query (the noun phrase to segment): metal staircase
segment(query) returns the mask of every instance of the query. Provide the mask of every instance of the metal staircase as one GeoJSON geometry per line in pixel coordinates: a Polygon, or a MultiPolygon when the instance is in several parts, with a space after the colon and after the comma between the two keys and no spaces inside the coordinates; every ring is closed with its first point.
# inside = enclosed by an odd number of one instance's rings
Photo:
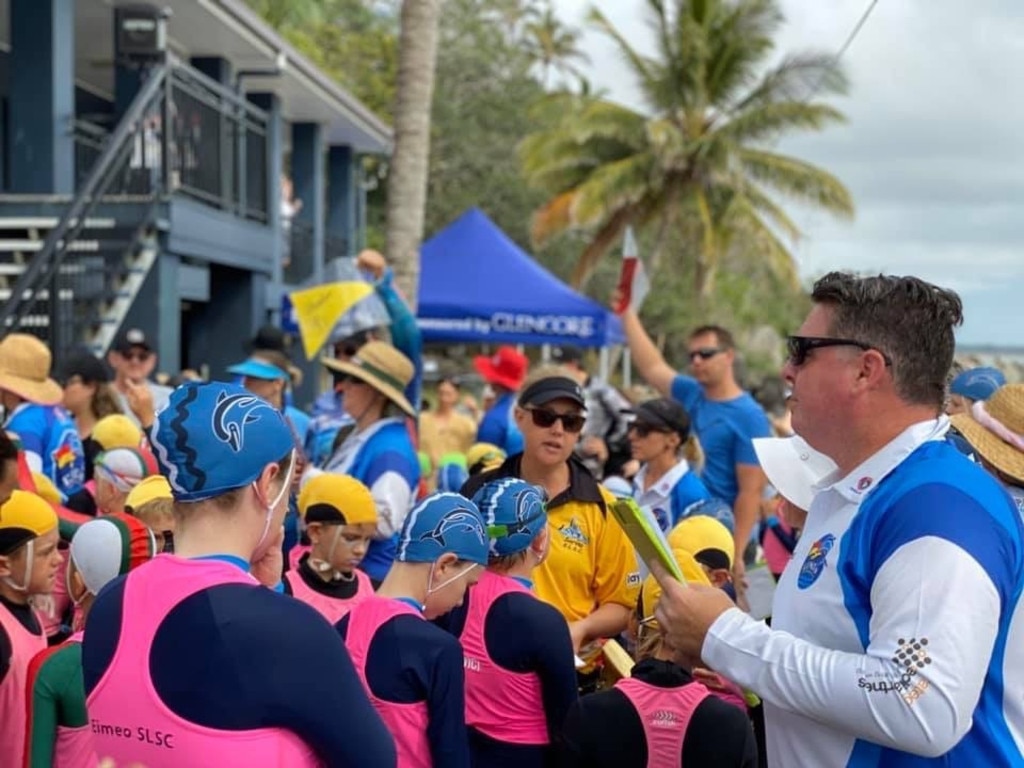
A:
{"type": "Polygon", "coordinates": [[[60,215],[0,215],[0,333],[18,331],[36,334],[50,345],[56,364],[73,349],[85,347],[100,355],[106,351],[159,254],[158,224],[159,204],[167,189],[168,139],[160,127],[168,125],[169,89],[172,65],[167,63],[149,70],[144,84],[114,131],[106,139],[75,194],[60,210],[60,215]]]}

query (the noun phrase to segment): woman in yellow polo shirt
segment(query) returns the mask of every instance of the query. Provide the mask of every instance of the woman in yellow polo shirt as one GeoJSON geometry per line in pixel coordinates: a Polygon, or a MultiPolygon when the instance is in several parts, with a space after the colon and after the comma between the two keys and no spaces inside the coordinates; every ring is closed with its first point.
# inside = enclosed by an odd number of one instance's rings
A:
{"type": "Polygon", "coordinates": [[[639,593],[640,579],[634,549],[608,508],[615,498],[601,486],[573,453],[585,420],[585,403],[583,391],[575,380],[559,371],[537,372],[521,391],[513,416],[524,437],[524,452],[509,457],[500,467],[471,477],[462,492],[470,498],[482,484],[501,477],[518,477],[546,489],[550,547],[546,559],[533,571],[536,595],[556,607],[568,621],[575,651],[595,640],[614,636],[625,630],[639,593]]]}

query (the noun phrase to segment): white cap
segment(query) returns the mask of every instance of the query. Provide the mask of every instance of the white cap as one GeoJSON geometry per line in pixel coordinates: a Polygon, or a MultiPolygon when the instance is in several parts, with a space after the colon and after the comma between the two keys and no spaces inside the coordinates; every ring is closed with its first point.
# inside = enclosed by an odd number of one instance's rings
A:
{"type": "Polygon", "coordinates": [[[754,438],[753,445],[761,466],[771,484],[782,497],[800,509],[808,510],[815,495],[814,486],[837,469],[837,465],[828,457],[810,447],[802,438],[795,436],[788,438],[754,438]]]}

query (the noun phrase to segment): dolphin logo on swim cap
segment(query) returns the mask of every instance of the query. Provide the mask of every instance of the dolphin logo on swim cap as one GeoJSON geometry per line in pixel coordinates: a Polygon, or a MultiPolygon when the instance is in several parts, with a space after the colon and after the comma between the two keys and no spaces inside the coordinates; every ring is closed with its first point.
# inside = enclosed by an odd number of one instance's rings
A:
{"type": "Polygon", "coordinates": [[[216,405],[212,416],[214,436],[226,443],[237,453],[242,450],[244,442],[244,427],[259,420],[259,415],[255,412],[261,409],[271,409],[270,404],[255,395],[229,394],[225,392],[218,395],[216,405]]]}

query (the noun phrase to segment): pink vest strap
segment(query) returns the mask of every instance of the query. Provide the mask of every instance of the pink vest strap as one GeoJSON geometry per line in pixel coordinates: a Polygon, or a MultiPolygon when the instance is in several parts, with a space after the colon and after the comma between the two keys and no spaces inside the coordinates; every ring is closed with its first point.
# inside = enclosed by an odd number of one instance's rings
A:
{"type": "Polygon", "coordinates": [[[36,654],[46,649],[46,635],[33,635],[4,605],[0,605],[0,623],[10,642],[10,664],[0,684],[0,752],[4,765],[21,765],[25,758],[25,733],[28,727],[28,703],[25,699],[29,676],[29,665],[36,654]]]}
{"type": "MultiPolygon", "coordinates": [[[[522,673],[503,669],[490,656],[486,646],[485,629],[487,615],[495,601],[504,595],[512,593],[533,594],[516,579],[485,571],[471,592],[465,626],[460,639],[465,653],[464,665],[466,678],[466,724],[493,739],[514,744],[544,745],[550,743],[539,676],[534,672],[522,673]]],[[[530,627],[519,627],[524,635],[531,631],[530,627]]]]}
{"type": "Polygon", "coordinates": [[[12,651],[8,670],[0,685],[0,754],[3,765],[20,766],[24,760],[25,738],[28,722],[26,689],[29,664],[36,654],[48,648],[45,634],[36,635],[31,632],[4,606],[0,604],[0,623],[10,642],[12,651]]]}
{"type": "Polygon", "coordinates": [[[291,587],[292,596],[314,608],[333,625],[350,612],[354,606],[371,596],[375,593],[370,578],[360,570],[356,569],[354,574],[358,584],[356,594],[350,599],[337,599],[324,594],[309,586],[298,570],[287,571],[284,578],[291,587]]]}
{"type": "Polygon", "coordinates": [[[627,697],[639,714],[645,733],[648,755],[647,768],[681,768],[682,749],[689,723],[696,708],[710,694],[706,687],[696,681],[676,688],[666,688],[650,685],[635,678],[623,678],[614,685],[627,697]]]}
{"type": "Polygon", "coordinates": [[[241,768],[254,765],[302,768],[319,764],[311,749],[293,733],[276,727],[241,731],[223,731],[191,723],[178,716],[160,700],[149,673],[151,646],[159,626],[173,608],[194,593],[219,585],[236,583],[261,588],[253,577],[231,564],[215,560],[188,560],[164,554],[130,572],[125,583],[120,636],[111,664],[88,699],[90,722],[98,754],[114,758],[118,765],[139,763],[149,768],[174,768],[187,765],[215,765],[221,768],[241,768]]]}
{"type": "Polygon", "coordinates": [[[413,607],[401,601],[375,596],[362,601],[350,611],[346,643],[357,673],[370,699],[394,738],[398,757],[397,768],[429,768],[433,766],[427,732],[429,719],[426,702],[400,703],[386,701],[375,696],[368,683],[366,675],[366,664],[371,643],[378,629],[390,619],[400,615],[422,616],[413,607]]]}
{"type": "Polygon", "coordinates": [[[288,555],[289,569],[294,570],[298,568],[299,562],[303,556],[311,551],[311,547],[308,545],[297,544],[293,546],[288,555]]]}

